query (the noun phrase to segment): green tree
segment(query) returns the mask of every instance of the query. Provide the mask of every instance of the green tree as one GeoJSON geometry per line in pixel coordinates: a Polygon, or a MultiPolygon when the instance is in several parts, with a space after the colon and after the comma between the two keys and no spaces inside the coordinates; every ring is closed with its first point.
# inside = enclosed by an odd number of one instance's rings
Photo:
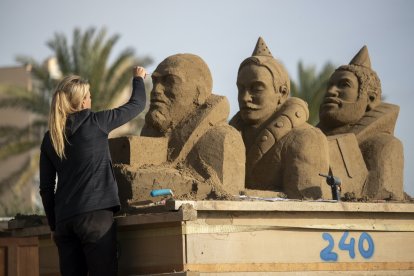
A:
{"type": "MultiPolygon", "coordinates": [[[[68,45],[68,40],[64,34],[56,33],[52,39],[46,45],[51,49],[56,59],[60,75],[77,74],[90,81],[92,100],[92,110],[99,110],[112,107],[118,96],[131,82],[131,67],[136,64],[147,66],[153,62],[150,57],[137,58],[130,47],[124,50],[110,62],[110,55],[120,36],[116,34],[107,38],[106,28],[98,31],[94,28],[89,28],[83,32],[79,29],[73,31],[72,45],[68,45]]],[[[17,61],[22,64],[30,66],[34,82],[33,91],[28,91],[24,88],[13,86],[0,86],[0,92],[2,99],[0,103],[0,108],[10,107],[19,109],[33,113],[35,118],[29,126],[22,128],[14,126],[6,126],[0,127],[0,161],[4,162],[9,158],[39,148],[43,135],[47,128],[47,118],[53,91],[59,79],[44,63],[27,56],[18,56],[17,61]]],[[[36,172],[33,168],[38,166],[38,154],[34,157],[37,162],[29,162],[5,179],[0,182],[0,194],[16,183],[20,183],[23,179],[28,179],[27,172],[31,171],[31,179],[36,172]]],[[[142,116],[135,121],[142,125],[142,116]]]]}
{"type": "MultiPolygon", "coordinates": [[[[146,66],[152,63],[152,59],[148,57],[138,58],[134,56],[134,50],[130,48],[124,50],[109,65],[109,58],[114,46],[121,36],[114,35],[106,39],[107,33],[106,29],[102,29],[97,33],[95,28],[90,28],[83,32],[79,29],[75,29],[73,35],[73,41],[71,46],[69,46],[65,35],[57,33],[47,44],[52,51],[57,59],[58,65],[62,75],[75,74],[79,75],[89,80],[91,87],[91,94],[93,101],[93,110],[100,110],[108,108],[112,106],[117,94],[130,84],[131,76],[131,67],[135,64],[146,66]]],[[[44,66],[31,58],[23,57],[17,59],[24,64],[32,64],[34,77],[42,82],[43,88],[49,92],[46,98],[50,98],[52,91],[56,84],[56,80],[44,66]]]]}
{"type": "Polygon", "coordinates": [[[323,99],[326,89],[328,81],[331,75],[335,71],[335,67],[332,63],[327,63],[323,66],[322,70],[317,74],[315,66],[309,66],[305,67],[300,60],[298,64],[298,82],[291,80],[291,96],[298,97],[302,99],[308,103],[309,113],[309,118],[308,122],[313,125],[317,124],[319,120],[319,107],[323,99]]]}

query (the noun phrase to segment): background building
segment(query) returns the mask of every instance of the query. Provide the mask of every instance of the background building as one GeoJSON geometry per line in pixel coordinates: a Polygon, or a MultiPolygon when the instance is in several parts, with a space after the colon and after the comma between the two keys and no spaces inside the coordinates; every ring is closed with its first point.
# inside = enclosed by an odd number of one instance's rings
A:
{"type": "MultiPolygon", "coordinates": [[[[13,155],[4,159],[0,159],[0,216],[9,215],[19,212],[35,211],[37,207],[38,201],[37,197],[38,183],[35,171],[37,171],[36,165],[38,159],[38,155],[34,149],[20,154],[13,155]],[[23,172],[21,168],[26,168],[23,172]]],[[[13,87],[18,87],[27,93],[33,93],[33,85],[35,85],[31,75],[31,65],[26,66],[8,67],[0,68],[0,86],[3,92],[0,95],[0,101],[4,100],[7,96],[7,91],[13,87]]],[[[22,109],[12,108],[0,108],[0,131],[8,131],[8,126],[23,128],[30,127],[30,123],[34,120],[35,115],[22,109]]],[[[4,141],[4,137],[0,136],[0,146],[4,141]]]]}

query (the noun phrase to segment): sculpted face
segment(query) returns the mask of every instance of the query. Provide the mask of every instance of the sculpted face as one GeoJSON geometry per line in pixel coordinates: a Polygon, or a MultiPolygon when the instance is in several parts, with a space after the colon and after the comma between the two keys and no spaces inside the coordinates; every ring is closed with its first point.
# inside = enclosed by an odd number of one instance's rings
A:
{"type": "Polygon", "coordinates": [[[155,127],[164,133],[173,128],[184,118],[195,109],[194,103],[196,95],[196,86],[195,81],[188,77],[187,70],[191,70],[191,68],[187,68],[179,63],[170,63],[167,59],[159,65],[152,75],[153,87],[150,99],[150,108],[146,120],[155,127]]]}
{"type": "Polygon", "coordinates": [[[237,79],[238,95],[238,99],[241,117],[245,123],[254,126],[259,126],[269,118],[276,110],[279,104],[281,94],[275,90],[273,77],[269,70],[265,67],[252,64],[247,64],[240,69],[237,79]]]}
{"type": "Polygon", "coordinates": [[[341,70],[337,70],[330,78],[324,100],[320,107],[319,115],[321,124],[330,127],[336,127],[357,122],[364,114],[367,108],[368,102],[366,93],[362,93],[359,96],[359,86],[358,79],[353,72],[341,70]]]}

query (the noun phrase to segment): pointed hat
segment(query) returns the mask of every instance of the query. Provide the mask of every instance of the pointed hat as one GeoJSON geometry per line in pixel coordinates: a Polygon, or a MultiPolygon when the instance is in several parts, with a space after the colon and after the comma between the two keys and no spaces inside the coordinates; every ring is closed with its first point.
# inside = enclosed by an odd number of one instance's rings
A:
{"type": "Polygon", "coordinates": [[[252,56],[266,56],[273,57],[269,49],[264,41],[262,37],[259,37],[259,38],[257,42],[254,50],[252,54],[252,56]]]}
{"type": "Polygon", "coordinates": [[[270,72],[272,74],[275,87],[279,87],[283,85],[287,87],[288,95],[290,92],[290,82],[288,74],[284,67],[277,59],[273,57],[269,49],[264,41],[262,37],[259,37],[254,50],[251,57],[246,58],[239,66],[239,73],[243,66],[253,63],[253,64],[266,67],[270,72]]]}
{"type": "Polygon", "coordinates": [[[349,63],[351,65],[355,65],[371,68],[371,64],[369,55],[368,50],[366,45],[365,44],[349,63]]]}

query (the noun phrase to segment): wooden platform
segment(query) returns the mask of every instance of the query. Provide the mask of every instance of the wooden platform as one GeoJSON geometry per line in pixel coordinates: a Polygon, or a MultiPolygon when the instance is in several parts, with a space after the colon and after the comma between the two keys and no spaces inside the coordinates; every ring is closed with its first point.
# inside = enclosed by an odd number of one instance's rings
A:
{"type": "Polygon", "coordinates": [[[19,238],[15,237],[0,237],[0,276],[35,276],[39,275],[38,248],[39,243],[37,237],[23,237],[19,238]]]}
{"type": "MultiPolygon", "coordinates": [[[[396,203],[360,203],[296,201],[265,202],[261,201],[167,201],[165,208],[156,207],[144,210],[149,213],[131,215],[117,218],[119,246],[119,275],[246,275],[330,275],[334,273],[340,275],[414,275],[414,204],[396,203]]],[[[40,236],[40,275],[56,275],[58,270],[56,249],[47,235],[47,226],[12,230],[14,236],[40,236]]]]}

